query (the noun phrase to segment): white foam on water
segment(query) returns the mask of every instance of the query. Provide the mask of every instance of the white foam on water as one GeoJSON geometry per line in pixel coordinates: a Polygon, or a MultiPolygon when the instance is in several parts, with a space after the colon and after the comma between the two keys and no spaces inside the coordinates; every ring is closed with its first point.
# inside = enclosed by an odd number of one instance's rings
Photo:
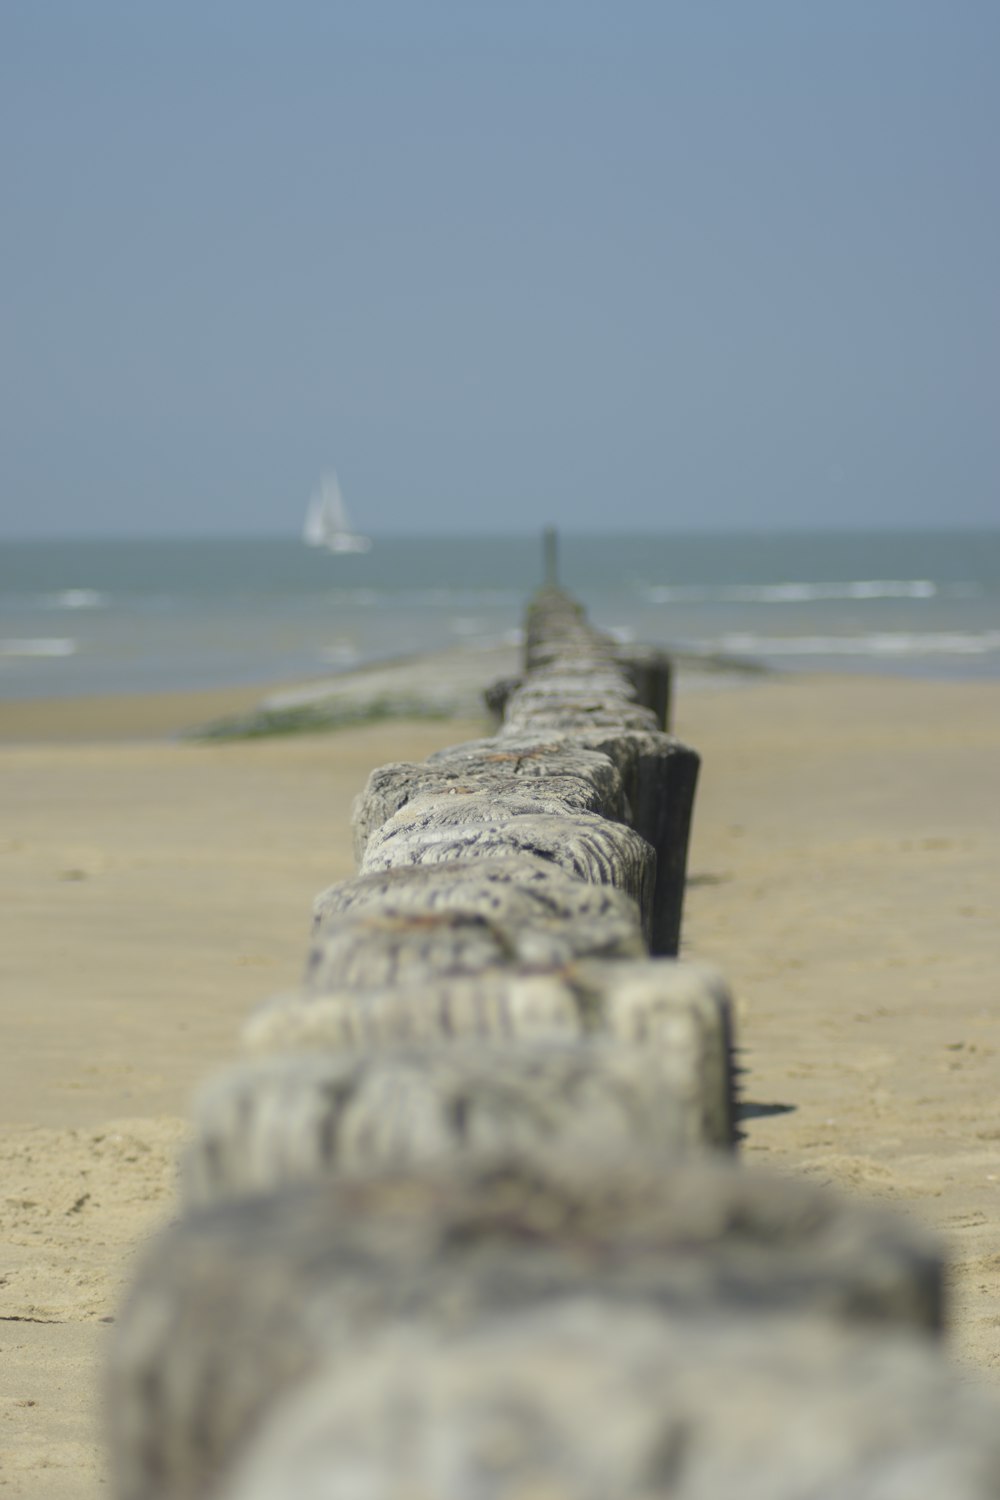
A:
{"type": "Polygon", "coordinates": [[[816,602],[888,599],[931,599],[939,596],[968,598],[975,597],[981,592],[977,585],[970,583],[938,584],[928,579],[900,580],[883,579],[834,582],[785,582],[761,584],[649,586],[643,590],[644,597],[653,604],[687,603],[798,604],[816,602]]]}
{"type": "Polygon", "coordinates": [[[636,638],[636,632],[631,626],[625,625],[612,625],[605,628],[608,634],[620,645],[628,645],[634,643],[636,638]]]}
{"type": "Polygon", "coordinates": [[[403,590],[395,597],[403,604],[429,605],[454,608],[483,607],[518,607],[522,598],[512,591],[491,588],[454,586],[440,586],[426,589],[403,590]]]}
{"type": "Polygon", "coordinates": [[[484,634],[487,629],[487,622],[477,618],[468,616],[456,616],[449,619],[449,628],[451,633],[460,638],[469,638],[484,634]]]}
{"type": "Polygon", "coordinates": [[[106,607],[109,602],[108,596],[98,590],[86,588],[74,588],[43,596],[43,603],[50,608],[70,610],[93,609],[106,607]]]}
{"type": "Polygon", "coordinates": [[[74,655],[79,647],[73,638],[8,638],[0,640],[0,657],[15,658],[62,658],[74,655]]]}
{"type": "Polygon", "coordinates": [[[930,655],[974,656],[1000,651],[1000,630],[978,633],[954,632],[886,632],[855,636],[767,636],[748,633],[728,633],[714,640],[697,642],[697,649],[769,657],[780,656],[845,656],[879,658],[916,657],[930,655]]]}
{"type": "Polygon", "coordinates": [[[356,665],[360,659],[360,652],[354,643],[345,641],[331,643],[321,649],[318,654],[323,661],[336,666],[349,667],[356,665]]]}

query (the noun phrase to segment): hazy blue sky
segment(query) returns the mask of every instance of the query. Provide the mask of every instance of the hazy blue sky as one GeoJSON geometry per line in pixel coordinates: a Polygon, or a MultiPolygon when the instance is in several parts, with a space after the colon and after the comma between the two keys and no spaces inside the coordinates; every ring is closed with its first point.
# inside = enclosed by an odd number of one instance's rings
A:
{"type": "Polygon", "coordinates": [[[568,529],[648,529],[843,525],[1000,524],[1000,4],[995,0],[434,0],[168,0],[2,0],[0,7],[0,528],[5,534],[296,531],[319,471],[334,463],[357,519],[369,531],[527,530],[549,519],[568,529]]]}

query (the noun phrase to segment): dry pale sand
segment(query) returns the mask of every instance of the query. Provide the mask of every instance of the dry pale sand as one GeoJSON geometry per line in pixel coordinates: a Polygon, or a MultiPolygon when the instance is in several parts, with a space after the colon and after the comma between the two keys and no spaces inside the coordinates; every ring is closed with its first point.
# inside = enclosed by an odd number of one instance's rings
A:
{"type": "Polygon", "coordinates": [[[1000,1380],[1000,683],[782,678],[741,693],[682,698],[677,731],[703,753],[686,923],[686,948],[717,960],[734,985],[745,1075],[746,1157],[896,1203],[942,1232],[952,1256],[951,1351],[958,1361],[1000,1380]]]}
{"type": "MultiPolygon", "coordinates": [[[[98,1417],[102,1347],[136,1247],[171,1210],[173,1163],[193,1087],[233,1053],[237,1025],[257,1002],[295,982],[304,956],[310,899],[322,885],[351,873],[349,807],[369,768],[478,733],[479,724],[388,724],[315,737],[230,744],[157,743],[148,738],[251,703],[255,693],[223,697],[0,706],[0,964],[3,976],[0,1042],[0,1487],[12,1498],[91,1500],[105,1485],[98,1417]]],[[[1000,887],[1000,686],[866,679],[786,679],[680,695],[678,732],[703,752],[688,911],[686,950],[718,961],[738,994],[747,1112],[746,1157],[892,1200],[943,1231],[954,1253],[953,1353],[965,1365],[1000,1375],[1000,1141],[997,892],[1000,887]]]]}

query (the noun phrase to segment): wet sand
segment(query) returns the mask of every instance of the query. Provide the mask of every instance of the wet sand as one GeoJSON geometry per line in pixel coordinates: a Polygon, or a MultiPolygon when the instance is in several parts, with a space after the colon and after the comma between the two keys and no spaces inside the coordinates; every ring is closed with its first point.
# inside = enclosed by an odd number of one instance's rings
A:
{"type": "Polygon", "coordinates": [[[0,746],[19,744],[114,743],[170,738],[215,719],[252,711],[268,692],[266,688],[254,687],[176,693],[103,696],[62,699],[0,699],[0,746]]]}
{"type": "MultiPolygon", "coordinates": [[[[233,1054],[236,1028],[254,1005],[295,982],[304,956],[311,897],[324,885],[351,874],[350,805],[372,765],[422,756],[483,730],[482,723],[385,723],[309,737],[213,744],[168,741],[184,727],[253,706],[260,690],[219,694],[0,706],[0,963],[3,973],[0,1039],[0,1477],[10,1498],[91,1500],[105,1476],[97,1419],[102,1348],[135,1248],[171,1210],[174,1158],[194,1086],[233,1054]]],[[[684,947],[722,966],[737,994],[745,1099],[746,1157],[892,1201],[943,1231],[954,1253],[952,1354],[965,1366],[1000,1378],[1000,940],[1000,685],[793,677],[679,694],[677,731],[703,753],[684,947]]]]}

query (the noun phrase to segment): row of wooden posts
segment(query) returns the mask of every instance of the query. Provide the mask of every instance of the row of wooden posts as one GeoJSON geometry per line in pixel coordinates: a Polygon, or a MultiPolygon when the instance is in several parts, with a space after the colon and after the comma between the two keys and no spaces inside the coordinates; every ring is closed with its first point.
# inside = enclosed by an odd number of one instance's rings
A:
{"type": "Polygon", "coordinates": [[[523,676],[490,692],[500,723],[492,737],[373,772],[355,810],[358,875],[319,896],[303,985],[250,1017],[242,1060],[203,1090],[182,1171],[182,1215],[150,1249],[115,1327],[109,1398],[114,1481],[119,1500],[723,1500],[964,1499],[1000,1494],[1000,1445],[992,1402],[956,1380],[940,1350],[942,1264],[936,1245],[895,1217],[838,1201],[806,1183],[761,1177],[738,1162],[731,1011],[726,985],[711,968],[676,959],[698,756],[669,734],[670,663],[656,652],[623,654],[550,579],[528,608],[523,676]]]}

